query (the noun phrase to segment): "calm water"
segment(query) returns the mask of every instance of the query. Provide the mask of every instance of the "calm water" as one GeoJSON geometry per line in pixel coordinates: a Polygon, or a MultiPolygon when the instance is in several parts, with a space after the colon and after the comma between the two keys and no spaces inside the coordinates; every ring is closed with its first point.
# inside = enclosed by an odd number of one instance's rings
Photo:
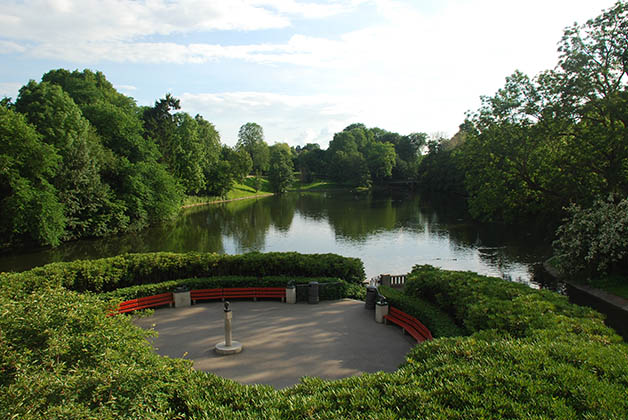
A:
{"type": "Polygon", "coordinates": [[[270,197],[187,209],[175,221],[134,234],[111,238],[70,243],[54,249],[43,249],[0,256],[0,271],[17,271],[55,261],[106,257],[128,252],[172,251],[176,252],[197,251],[235,254],[253,251],[295,251],[303,253],[332,253],[361,258],[364,262],[368,279],[381,273],[405,274],[416,264],[428,264],[454,270],[467,270],[507,278],[537,286],[549,286],[537,265],[551,253],[545,238],[548,232],[533,232],[522,229],[515,230],[501,226],[474,224],[458,203],[411,193],[362,194],[342,193],[292,193],[279,197],[270,197]]]}

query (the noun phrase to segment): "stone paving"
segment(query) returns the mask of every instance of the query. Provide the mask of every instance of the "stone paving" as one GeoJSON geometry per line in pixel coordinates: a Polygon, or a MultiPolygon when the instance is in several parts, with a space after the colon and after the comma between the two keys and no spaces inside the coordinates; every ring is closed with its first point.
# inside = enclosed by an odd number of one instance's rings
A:
{"type": "Polygon", "coordinates": [[[288,304],[275,301],[230,301],[233,312],[233,339],[243,343],[243,351],[237,355],[219,356],[213,350],[214,345],[224,340],[223,302],[202,303],[186,308],[157,309],[152,317],[136,319],[136,324],[144,328],[154,328],[160,335],[152,340],[157,352],[172,357],[180,357],[194,361],[195,368],[246,384],[266,384],[281,388],[297,384],[302,376],[315,376],[327,379],[337,379],[367,372],[385,371],[392,372],[403,362],[406,354],[416,343],[409,335],[402,335],[400,327],[375,323],[373,310],[365,310],[364,302],[347,299],[335,301],[325,301],[311,305],[306,303],[288,304]]]}

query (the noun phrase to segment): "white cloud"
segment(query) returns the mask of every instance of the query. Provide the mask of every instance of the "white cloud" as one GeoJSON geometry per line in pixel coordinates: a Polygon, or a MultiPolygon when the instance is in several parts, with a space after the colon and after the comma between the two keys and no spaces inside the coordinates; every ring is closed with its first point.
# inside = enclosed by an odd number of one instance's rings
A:
{"type": "Polygon", "coordinates": [[[15,100],[18,94],[19,90],[22,86],[22,84],[15,82],[0,82],[0,98],[5,97],[9,97],[15,100]]]}
{"type": "Polygon", "coordinates": [[[341,130],[352,122],[356,122],[361,110],[356,104],[347,103],[347,98],[327,95],[287,95],[259,92],[228,92],[224,93],[209,93],[201,94],[185,93],[180,96],[182,109],[192,114],[199,113],[215,124],[220,133],[223,143],[234,145],[237,140],[237,133],[241,125],[247,122],[256,122],[264,128],[266,141],[270,144],[277,142],[287,142],[293,145],[316,142],[325,148],[335,132],[341,130]]]}
{"type": "Polygon", "coordinates": [[[19,53],[26,51],[25,47],[17,43],[9,41],[0,40],[0,54],[5,54],[18,52],[19,53]]]}
{"type": "Polygon", "coordinates": [[[137,87],[132,85],[114,85],[115,89],[119,90],[128,91],[136,91],[137,89],[137,87]]]}

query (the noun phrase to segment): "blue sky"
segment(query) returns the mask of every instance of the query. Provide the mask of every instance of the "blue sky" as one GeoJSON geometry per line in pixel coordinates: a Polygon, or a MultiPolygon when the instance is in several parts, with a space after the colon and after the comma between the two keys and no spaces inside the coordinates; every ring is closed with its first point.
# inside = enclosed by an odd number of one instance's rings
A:
{"type": "Polygon", "coordinates": [[[557,64],[556,46],[566,26],[594,17],[615,2],[608,0],[454,0],[432,1],[377,0],[133,0],[0,0],[0,96],[16,97],[18,89],[30,79],[39,80],[46,71],[57,68],[101,70],[119,91],[135,98],[139,105],[150,105],[168,92],[181,99],[183,111],[200,114],[217,126],[224,144],[236,144],[238,127],[251,120],[263,126],[267,143],[282,141],[296,146],[315,141],[325,148],[335,132],[356,121],[405,134],[416,132],[454,134],[467,111],[478,108],[481,95],[492,95],[517,68],[532,76],[557,64]]]}

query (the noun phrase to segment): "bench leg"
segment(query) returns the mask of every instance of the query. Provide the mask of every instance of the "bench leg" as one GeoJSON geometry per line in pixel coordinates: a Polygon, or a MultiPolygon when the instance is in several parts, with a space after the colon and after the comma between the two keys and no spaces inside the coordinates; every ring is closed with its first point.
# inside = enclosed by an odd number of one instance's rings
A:
{"type": "Polygon", "coordinates": [[[253,297],[254,302],[258,301],[257,300],[256,297],[253,297]]]}
{"type": "Polygon", "coordinates": [[[406,332],[404,328],[402,326],[402,335],[405,335],[406,332]]]}

